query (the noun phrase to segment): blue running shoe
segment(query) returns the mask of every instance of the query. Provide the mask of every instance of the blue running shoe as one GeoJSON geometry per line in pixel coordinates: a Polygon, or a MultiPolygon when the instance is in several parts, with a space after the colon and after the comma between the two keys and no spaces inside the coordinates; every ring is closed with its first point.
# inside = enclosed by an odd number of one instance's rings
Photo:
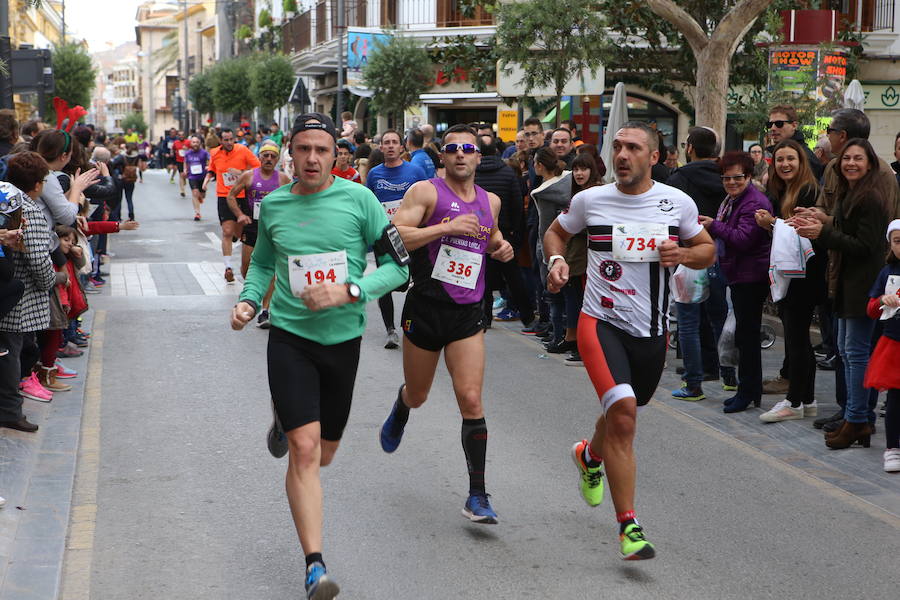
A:
{"type": "Polygon", "coordinates": [[[331,600],[337,596],[340,590],[338,584],[329,579],[324,565],[319,562],[315,562],[307,568],[307,573],[305,581],[305,586],[308,600],[331,600]]]}
{"type": "Polygon", "coordinates": [[[507,306],[507,301],[503,297],[499,297],[494,299],[492,306],[493,310],[501,310],[507,306]]]}
{"type": "MultiPolygon", "coordinates": [[[[395,414],[396,401],[389,415],[384,423],[380,433],[380,441],[382,449],[387,453],[392,453],[399,447],[404,431],[405,425],[400,425],[397,421],[395,414]]],[[[397,402],[402,401],[401,396],[404,383],[398,392],[397,402]]]]}
{"type": "Polygon", "coordinates": [[[463,515],[471,521],[480,524],[498,524],[498,518],[489,501],[489,494],[482,492],[470,492],[468,499],[462,512],[463,515]]]}
{"type": "Polygon", "coordinates": [[[520,320],[520,316],[519,313],[508,308],[505,308],[497,314],[494,318],[494,320],[507,322],[520,320]]]}

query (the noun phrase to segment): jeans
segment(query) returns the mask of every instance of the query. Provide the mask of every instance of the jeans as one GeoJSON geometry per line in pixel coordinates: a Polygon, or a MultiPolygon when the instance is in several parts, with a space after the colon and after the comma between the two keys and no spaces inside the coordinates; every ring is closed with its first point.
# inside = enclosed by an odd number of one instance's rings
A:
{"type": "Polygon", "coordinates": [[[845,410],[845,420],[851,423],[865,423],[874,420],[874,415],[870,415],[869,400],[869,392],[862,386],[870,354],[872,333],[875,323],[867,317],[857,317],[855,318],[838,318],[837,336],[838,350],[843,360],[847,394],[845,410]]]}
{"type": "MultiPolygon", "coordinates": [[[[715,344],[718,344],[728,311],[726,292],[727,288],[719,270],[718,264],[708,269],[710,292],[709,298],[704,302],[696,304],[688,304],[676,303],[678,326],[679,343],[685,370],[684,379],[690,389],[701,386],[704,374],[704,365],[701,341],[701,326],[704,319],[708,322],[712,330],[715,344]]],[[[718,368],[722,377],[732,376],[735,370],[731,367],[719,367],[717,359],[714,365],[708,367],[714,370],[718,368]]]]}
{"type": "Polygon", "coordinates": [[[735,342],[739,352],[738,391],[737,396],[755,403],[762,397],[762,381],[760,335],[763,306],[769,291],[768,281],[750,283],[737,283],[731,285],[731,297],[736,321],[735,342]]]}
{"type": "Polygon", "coordinates": [[[485,313],[489,323],[492,318],[492,307],[493,297],[492,293],[496,285],[501,285],[500,280],[504,283],[509,292],[507,296],[508,306],[520,313],[523,324],[529,324],[533,318],[534,307],[519,266],[515,259],[507,262],[502,262],[486,257],[487,266],[485,300],[485,313]]]}
{"type": "MultiPolygon", "coordinates": [[[[129,220],[133,220],[134,216],[133,195],[135,184],[133,183],[122,183],[122,192],[124,192],[125,199],[127,203],[129,220]]],[[[121,195],[113,208],[111,206],[110,220],[117,221],[121,221],[121,195]]]]}

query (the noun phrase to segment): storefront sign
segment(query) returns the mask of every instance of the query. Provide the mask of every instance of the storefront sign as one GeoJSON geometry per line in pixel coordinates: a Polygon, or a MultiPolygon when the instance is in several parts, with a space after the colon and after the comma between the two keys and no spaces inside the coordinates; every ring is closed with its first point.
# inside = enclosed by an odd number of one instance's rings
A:
{"type": "Polygon", "coordinates": [[[875,84],[863,83],[862,85],[865,96],[864,110],[872,110],[900,110],[900,81],[875,84]]]}
{"type": "Polygon", "coordinates": [[[500,110],[498,107],[497,116],[497,134],[499,138],[505,142],[513,142],[516,138],[518,119],[518,112],[514,110],[500,110]]]}

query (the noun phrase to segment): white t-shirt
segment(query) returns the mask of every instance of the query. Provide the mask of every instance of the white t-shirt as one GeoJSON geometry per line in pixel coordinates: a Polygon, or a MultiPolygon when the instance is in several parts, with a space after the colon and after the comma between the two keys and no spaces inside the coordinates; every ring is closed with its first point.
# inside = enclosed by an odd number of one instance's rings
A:
{"type": "Polygon", "coordinates": [[[608,322],[636,338],[663,335],[666,329],[669,297],[669,269],[660,268],[658,252],[653,256],[657,244],[666,238],[676,241],[693,238],[702,231],[696,205],[688,195],[673,187],[655,182],[650,190],[640,195],[631,195],[620,192],[614,183],[590,188],[575,195],[567,212],[559,215],[558,222],[568,233],[576,234],[587,228],[589,242],[587,282],[582,310],[589,315],[608,322]]]}

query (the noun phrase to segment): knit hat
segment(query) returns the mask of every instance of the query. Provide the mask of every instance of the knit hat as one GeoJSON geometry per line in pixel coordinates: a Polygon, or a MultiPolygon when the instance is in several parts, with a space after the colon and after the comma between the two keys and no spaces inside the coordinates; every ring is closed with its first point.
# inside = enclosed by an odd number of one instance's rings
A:
{"type": "Polygon", "coordinates": [[[894,219],[888,226],[886,236],[888,242],[890,242],[890,236],[893,231],[900,231],[900,219],[894,219]]]}

